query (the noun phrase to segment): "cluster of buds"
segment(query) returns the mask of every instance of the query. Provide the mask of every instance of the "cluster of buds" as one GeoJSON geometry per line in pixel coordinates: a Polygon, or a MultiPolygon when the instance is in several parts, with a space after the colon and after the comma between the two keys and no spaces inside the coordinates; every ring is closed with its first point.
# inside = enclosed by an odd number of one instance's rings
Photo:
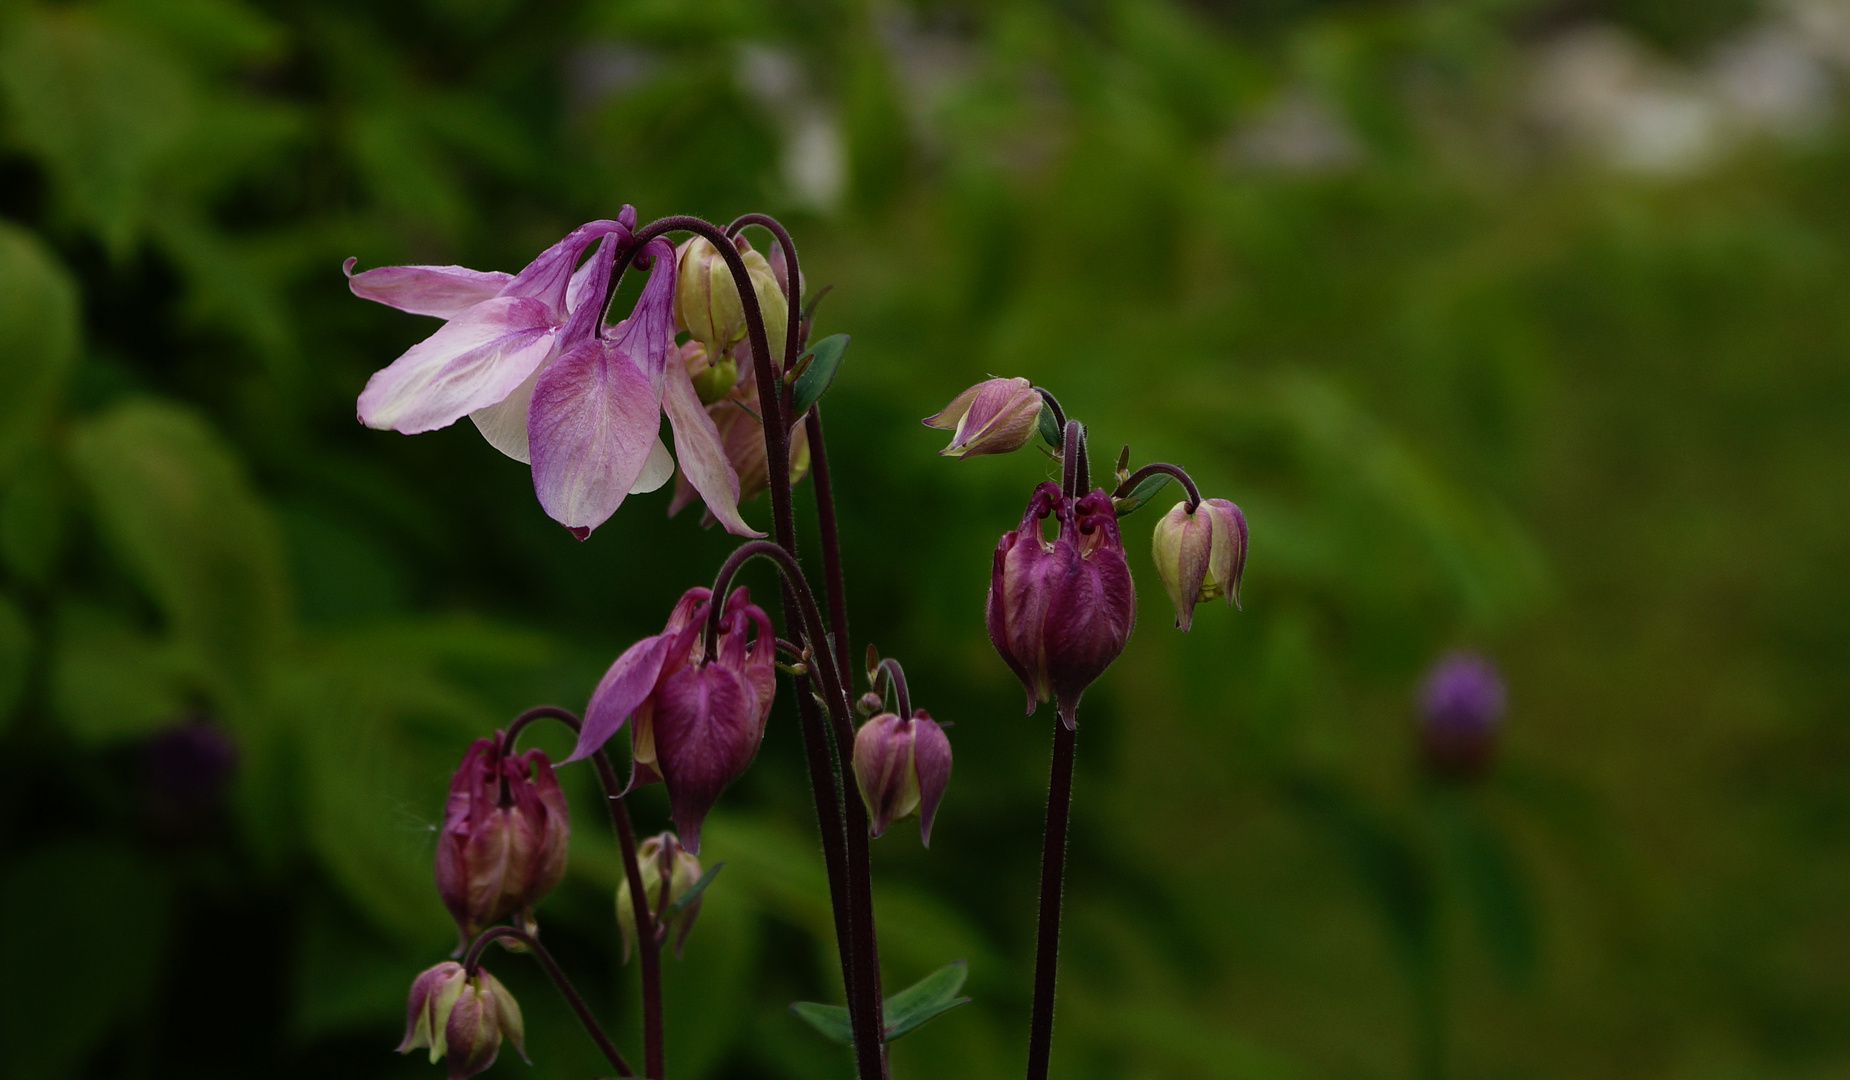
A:
{"type": "Polygon", "coordinates": [[[706,640],[712,591],[698,587],[687,591],[675,606],[662,633],[641,640],[617,658],[593,693],[572,761],[591,755],[631,719],[633,785],[662,781],[668,790],[672,817],[688,851],[698,853],[702,821],[725,788],[748,768],[762,739],[775,691],[775,639],[769,619],[743,586],[732,592],[719,619],[717,640],[706,640]]]}
{"type": "MultiPolygon", "coordinates": [[[[665,832],[638,843],[637,857],[646,908],[658,919],[666,918],[664,932],[671,933],[677,957],[699,911],[702,899],[698,895],[677,912],[666,915],[702,877],[702,867],[696,856],[685,849],[674,832],[665,832]],[[668,884],[665,895],[662,888],[664,881],[668,884]]],[[[622,940],[624,963],[628,961],[637,931],[633,895],[626,876],[616,891],[615,909],[622,940]]]]}
{"type": "Polygon", "coordinates": [[[853,746],[852,763],[859,791],[868,811],[872,836],[880,837],[891,824],[915,814],[919,817],[921,841],[928,848],[934,815],[948,785],[951,769],[951,747],[942,727],[920,708],[907,719],[889,711],[873,716],[858,729],[853,746]]]}
{"type": "Polygon", "coordinates": [[[504,1037],[510,1040],[525,1061],[524,1024],[520,1008],[510,992],[485,969],[478,968],[472,977],[461,963],[446,960],[420,974],[413,982],[408,1004],[406,1030],[398,1053],[429,1047],[431,1063],[447,1058],[449,1080],[462,1080],[492,1067],[504,1037]]]}
{"type": "Polygon", "coordinates": [[[1024,684],[1030,714],[1040,702],[1055,701],[1062,720],[1072,728],[1081,694],[1119,655],[1129,638],[1135,618],[1134,589],[1118,531],[1113,501],[1101,488],[1076,499],[1066,496],[1057,484],[1045,481],[1036,488],[1017,529],[1004,533],[995,551],[987,607],[987,628],[994,647],[1024,684]],[[1058,520],[1057,536],[1051,541],[1043,537],[1041,521],[1051,515],[1058,520]]]}
{"type": "MultiPolygon", "coordinates": [[[[715,369],[721,369],[730,361],[735,374],[738,369],[735,347],[746,341],[748,327],[738,288],[723,254],[709,240],[697,236],[684,242],[676,252],[676,286],[673,311],[675,326],[703,346],[715,369]]],[[[733,240],[745,266],[762,315],[766,337],[775,357],[782,349],[788,326],[787,287],[781,274],[741,235],[733,240]]]]}
{"type": "Polygon", "coordinates": [[[1505,687],[1495,665],[1487,657],[1471,652],[1453,652],[1437,662],[1428,674],[1421,693],[1421,749],[1425,767],[1434,776],[1448,781],[1467,782],[1483,778],[1494,761],[1506,700],[1505,687]]]}
{"type": "Polygon", "coordinates": [[[452,778],[435,856],[435,874],[440,896],[456,922],[464,944],[487,927],[515,914],[530,927],[532,907],[555,888],[565,873],[570,825],[564,797],[545,753],[537,749],[521,754],[503,754],[502,733],[473,743],[452,778]]]}

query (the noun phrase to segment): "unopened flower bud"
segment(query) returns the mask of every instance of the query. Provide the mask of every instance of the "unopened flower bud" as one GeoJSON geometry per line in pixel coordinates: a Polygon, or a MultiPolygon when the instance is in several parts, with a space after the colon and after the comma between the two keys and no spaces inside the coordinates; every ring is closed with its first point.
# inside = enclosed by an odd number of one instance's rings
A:
{"type": "Polygon", "coordinates": [[[864,717],[872,716],[880,712],[884,705],[884,699],[882,695],[872,691],[868,691],[859,698],[857,704],[857,712],[864,717]]]}
{"type": "MultiPolygon", "coordinates": [[[[673,831],[642,840],[637,849],[638,869],[642,881],[646,907],[658,917],[681,899],[702,876],[703,870],[697,858],[682,847],[673,831]],[[660,895],[663,880],[668,880],[668,893],[665,903],[660,895]]],[[[633,897],[626,874],[616,893],[615,909],[621,935],[623,960],[626,964],[637,933],[633,897]]],[[[682,910],[668,919],[667,929],[671,932],[677,957],[699,912],[704,895],[695,898],[682,910]]]]}
{"type": "Polygon", "coordinates": [[[947,786],[951,769],[951,748],[943,729],[921,708],[909,720],[892,713],[882,713],[865,722],[856,733],[852,761],[858,788],[869,812],[871,834],[877,838],[894,822],[916,813],[920,820],[921,842],[928,848],[935,811],[947,786]]]}
{"type": "Polygon", "coordinates": [[[722,354],[717,361],[710,362],[711,358],[704,345],[697,340],[691,340],[678,347],[680,358],[687,370],[698,397],[703,405],[710,405],[725,398],[738,382],[738,362],[731,354],[722,354]]]}
{"type": "Polygon", "coordinates": [[[1026,444],[1035,434],[1043,399],[1026,378],[993,378],[966,389],[940,412],[921,421],[928,427],[953,431],[952,442],[939,452],[942,456],[960,457],[1011,452],[1026,444]]]}
{"type": "Polygon", "coordinates": [[[1188,511],[1186,501],[1180,502],[1154,526],[1153,561],[1176,610],[1176,626],[1185,632],[1191,627],[1193,610],[1196,603],[1224,597],[1227,603],[1237,606],[1247,549],[1247,525],[1243,514],[1235,504],[1223,499],[1204,499],[1193,514],[1188,511]]]}
{"type": "Polygon", "coordinates": [[[1422,691],[1421,746],[1426,766],[1437,777],[1459,781],[1477,780],[1487,772],[1493,761],[1505,706],[1505,686],[1493,662],[1473,652],[1455,652],[1441,659],[1429,672],[1422,691]]]}
{"type": "MultiPolygon", "coordinates": [[[[675,323],[703,345],[710,359],[718,357],[747,336],[747,324],[737,285],[724,257],[707,239],[695,236],[682,244],[678,252],[674,311],[675,323]]],[[[788,318],[787,300],[769,263],[742,236],[735,240],[763,318],[767,341],[776,357],[782,354],[788,318]]]]}
{"type": "Polygon", "coordinates": [[[488,971],[479,968],[473,978],[468,977],[464,966],[447,960],[420,974],[414,981],[409,998],[405,1035],[397,1051],[403,1053],[428,1046],[432,1063],[447,1057],[449,1080],[462,1080],[488,1069],[496,1059],[502,1038],[510,1039],[524,1060],[524,1023],[517,1001],[488,971]]]}
{"type": "Polygon", "coordinates": [[[435,873],[440,896],[456,922],[464,942],[510,914],[530,918],[530,909],[559,883],[565,872],[570,827],[565,800],[545,753],[539,750],[503,756],[500,732],[492,739],[477,739],[452,778],[436,852],[435,873]]]}
{"type": "Polygon", "coordinates": [[[1081,693],[1121,652],[1132,630],[1135,611],[1134,589],[1118,533],[1112,501],[1105,491],[1096,490],[1076,500],[1064,497],[1059,486],[1048,481],[1037,488],[1017,529],[1004,534],[995,552],[987,608],[987,627],[994,647],[1024,684],[1030,714],[1039,702],[1056,701],[1062,719],[1070,729],[1081,693]],[[1042,539],[1040,521],[1052,513],[1059,520],[1058,536],[1052,542],[1042,539]]]}

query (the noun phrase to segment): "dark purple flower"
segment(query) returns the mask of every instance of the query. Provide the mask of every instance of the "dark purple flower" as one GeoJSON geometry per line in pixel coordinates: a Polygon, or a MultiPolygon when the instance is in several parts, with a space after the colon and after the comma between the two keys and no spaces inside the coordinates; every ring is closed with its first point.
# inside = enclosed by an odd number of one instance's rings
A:
{"type": "Polygon", "coordinates": [[[1448,654],[1432,667],[1422,689],[1422,749],[1428,768],[1438,776],[1468,781],[1482,776],[1492,763],[1505,707],[1505,686],[1494,663],[1479,653],[1463,651],[1448,654]]]}
{"type": "Polygon", "coordinates": [[[1028,713],[1040,702],[1055,700],[1063,721],[1072,728],[1080,695],[1121,652],[1133,628],[1135,609],[1134,591],[1109,495],[1100,488],[1076,500],[1064,497],[1058,485],[1048,482],[1037,487],[1018,528],[1003,535],[994,555],[986,621],[993,645],[1026,687],[1028,713]],[[1058,520],[1058,536],[1050,542],[1042,537],[1040,522],[1051,514],[1058,520]]]}
{"type": "Polygon", "coordinates": [[[145,746],[148,794],[155,817],[165,825],[181,828],[197,823],[218,806],[235,771],[238,758],[237,747],[222,729],[200,719],[172,726],[154,735],[145,746]]]}
{"type": "Polygon", "coordinates": [[[662,779],[668,790],[672,816],[689,852],[698,853],[701,822],[722,791],[748,767],[762,738],[775,689],[775,640],[769,618],[741,586],[728,597],[713,660],[706,659],[704,632],[712,594],[705,588],[690,589],[678,602],[663,633],[641,640],[617,658],[594,692],[571,760],[584,758],[599,748],[632,716],[633,784],[662,779]]]}
{"type": "Polygon", "coordinates": [[[859,791],[868,809],[871,835],[878,837],[894,822],[916,813],[920,819],[921,840],[928,848],[934,815],[948,784],[951,768],[951,748],[943,729],[921,708],[909,719],[890,713],[875,715],[856,732],[852,761],[859,791]]]}
{"type": "Polygon", "coordinates": [[[501,752],[501,736],[476,740],[452,778],[436,852],[435,871],[439,893],[458,926],[465,944],[483,929],[513,914],[528,916],[530,909],[559,883],[565,872],[570,825],[565,800],[545,753],[537,749],[505,757],[501,752]]]}

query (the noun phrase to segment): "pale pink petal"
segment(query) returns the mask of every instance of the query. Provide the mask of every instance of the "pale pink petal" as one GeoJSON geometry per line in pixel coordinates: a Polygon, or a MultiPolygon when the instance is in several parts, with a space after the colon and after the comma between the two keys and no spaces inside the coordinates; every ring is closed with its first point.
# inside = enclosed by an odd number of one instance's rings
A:
{"type": "Polygon", "coordinates": [[[699,493],[713,515],[732,534],[759,538],[766,534],[751,529],[738,513],[739,479],[725,452],[717,428],[699,400],[684,365],[668,365],[663,385],[662,406],[669,418],[674,435],[675,451],[682,473],[699,493]]]}
{"type": "Polygon", "coordinates": [[[674,338],[673,305],[676,260],[673,249],[665,240],[657,239],[647,245],[642,254],[655,257],[651,273],[629,317],[621,322],[614,336],[615,346],[629,357],[657,389],[662,386],[674,338]]]}
{"type": "Polygon", "coordinates": [[[441,428],[472,412],[501,401],[519,386],[550,354],[555,326],[545,305],[533,299],[502,297],[479,302],[372,376],[358,400],[358,416],[366,425],[411,434],[441,428]]]}
{"type": "Polygon", "coordinates": [[[539,378],[529,409],[529,443],[536,494],[548,514],[582,539],[611,516],[640,477],[659,435],[661,405],[641,373],[604,340],[594,339],[562,355],[539,378]]]}
{"type": "Polygon", "coordinates": [[[473,412],[469,415],[482,435],[495,449],[524,464],[530,464],[529,444],[527,423],[530,404],[534,388],[543,372],[550,366],[550,361],[536,368],[523,383],[498,403],[473,412]]]}
{"type": "Polygon", "coordinates": [[[343,266],[352,292],[357,296],[413,313],[449,319],[477,303],[497,296],[514,277],[504,272],[483,272],[459,266],[436,266],[420,265],[379,267],[357,274],[352,272],[357,259],[349,258],[343,266]]]}
{"type": "Polygon", "coordinates": [[[653,690],[674,635],[664,633],[645,638],[629,648],[615,660],[598,684],[586,709],[577,744],[567,761],[575,761],[589,756],[616,734],[634,711],[653,690]]]}
{"type": "Polygon", "coordinates": [[[658,435],[642,473],[630,490],[630,494],[641,494],[651,492],[663,486],[676,472],[674,460],[663,440],[658,435]]]}

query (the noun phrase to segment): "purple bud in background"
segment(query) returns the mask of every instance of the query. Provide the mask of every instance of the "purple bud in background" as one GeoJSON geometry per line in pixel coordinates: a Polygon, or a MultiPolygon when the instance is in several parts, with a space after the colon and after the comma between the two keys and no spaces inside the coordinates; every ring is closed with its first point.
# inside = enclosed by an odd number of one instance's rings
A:
{"type": "Polygon", "coordinates": [[[892,823],[916,813],[920,819],[921,842],[928,848],[934,815],[948,783],[951,769],[951,746],[941,727],[921,708],[909,720],[892,713],[883,713],[868,720],[856,733],[852,760],[858,788],[869,812],[871,834],[878,838],[892,823]]]}
{"type": "Polygon", "coordinates": [[[456,922],[465,944],[487,927],[510,915],[529,916],[530,909],[559,883],[565,871],[570,827],[565,801],[545,753],[537,749],[505,757],[501,752],[501,732],[492,739],[477,739],[453,777],[436,851],[435,872],[440,896],[456,922]]]}
{"type": "Polygon", "coordinates": [[[238,752],[228,733],[205,720],[189,720],[154,734],[145,745],[146,788],[154,821],[170,832],[186,832],[216,811],[237,768],[238,752]]]}
{"type": "Polygon", "coordinates": [[[927,427],[954,431],[952,441],[940,452],[941,456],[960,457],[1011,452],[1026,444],[1035,434],[1043,400],[1026,378],[993,378],[965,390],[940,412],[921,421],[927,427]]]}
{"type": "Polygon", "coordinates": [[[1134,590],[1118,531],[1112,499],[1099,488],[1077,500],[1065,498],[1057,485],[1047,481],[1037,488],[1017,529],[1004,534],[994,554],[986,624],[994,647],[1024,684],[1030,714],[1038,702],[1056,701],[1062,719],[1071,729],[1080,695],[1120,654],[1132,630],[1135,612],[1134,590]],[[1060,524],[1055,541],[1043,539],[1040,522],[1053,514],[1060,524]]]}
{"type": "Polygon", "coordinates": [[[1421,696],[1421,745],[1425,764],[1432,774],[1450,780],[1471,781],[1483,777],[1493,762],[1506,701],[1504,683],[1494,663],[1481,654],[1461,650],[1442,657],[1427,674],[1421,696]]]}

